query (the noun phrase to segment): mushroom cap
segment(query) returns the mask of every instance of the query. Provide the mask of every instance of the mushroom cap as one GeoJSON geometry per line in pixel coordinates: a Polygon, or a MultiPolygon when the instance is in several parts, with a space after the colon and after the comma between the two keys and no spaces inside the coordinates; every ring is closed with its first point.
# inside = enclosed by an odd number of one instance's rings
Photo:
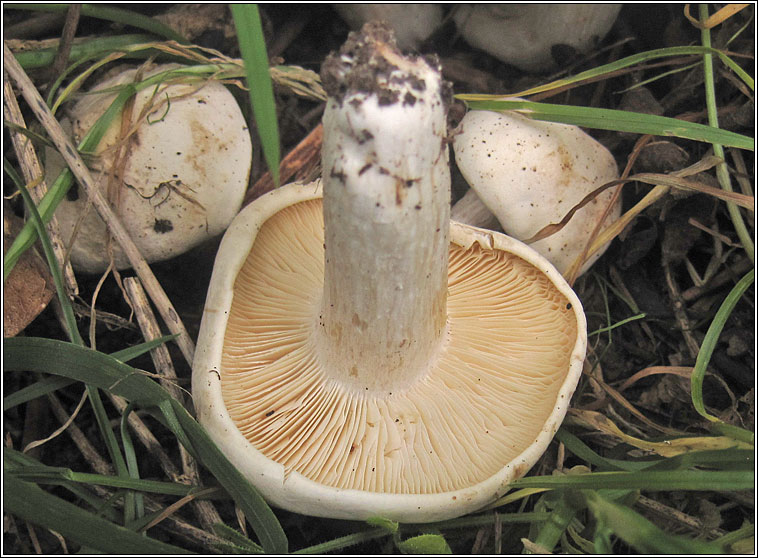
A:
{"type": "MultiPolygon", "coordinates": [[[[409,386],[392,393],[341,384],[319,365],[325,348],[316,334],[323,288],[323,224],[320,182],[305,185],[291,184],[264,195],[244,209],[226,232],[216,258],[193,365],[192,392],[199,420],[235,466],[276,506],[309,515],[358,520],[378,515],[403,522],[431,522],[459,516],[479,509],[504,493],[509,483],[527,472],[541,456],[564,417],[581,372],[586,345],[586,324],[579,300],[557,271],[532,249],[505,235],[451,222],[447,333],[429,373],[409,386]]],[[[344,328],[365,327],[359,321],[344,328]]]]}
{"type": "MultiPolygon", "coordinates": [[[[571,209],[600,186],[618,178],[618,170],[614,157],[606,148],[576,126],[557,123],[536,121],[512,111],[500,112],[473,110],[465,115],[454,136],[455,160],[463,176],[481,200],[497,218],[506,234],[521,240],[528,240],[548,224],[560,222],[571,209]]],[[[618,186],[606,189],[575,213],[563,228],[547,237],[528,244],[544,256],[563,274],[581,252],[618,186]]],[[[621,213],[621,198],[612,207],[604,227],[618,219],[621,213]]],[[[607,246],[588,259],[581,269],[586,270],[603,254],[607,246]]]]}
{"type": "MultiPolygon", "coordinates": [[[[132,114],[132,122],[137,128],[126,147],[127,155],[121,182],[109,199],[141,253],[148,262],[161,261],[178,255],[223,232],[240,209],[247,186],[252,158],[252,143],[245,119],[233,95],[219,82],[210,81],[203,83],[162,85],[158,92],[150,86],[136,94],[132,114]],[[156,106],[136,126],[137,118],[151,102],[156,106]]],[[[80,270],[93,273],[102,272],[109,264],[107,228],[93,207],[87,207],[87,196],[81,192],[75,200],[63,199],[56,212],[64,239],[68,241],[82,212],[88,211],[78,233],[71,252],[71,261],[80,270]]],[[[70,109],[68,122],[77,143],[110,105],[118,92],[87,94],[70,109]]],[[[109,191],[109,174],[114,165],[115,146],[119,143],[121,118],[116,117],[104,135],[97,149],[97,157],[90,166],[104,193],[109,191]]],[[[130,69],[98,84],[93,90],[97,91],[134,81],[137,69],[130,69]]],[[[48,150],[47,174],[55,177],[64,164],[56,151],[48,150]]],[[[130,263],[117,244],[113,242],[114,261],[118,269],[129,267],[130,263]]],[[[173,64],[158,66],[145,73],[145,77],[180,66],[173,64]]]]}
{"type": "Polygon", "coordinates": [[[556,66],[552,54],[552,47],[559,45],[567,45],[584,53],[609,32],[623,5],[598,3],[578,4],[569,3],[557,4],[534,3],[528,4],[509,4],[462,4],[458,6],[453,16],[460,33],[471,46],[484,50],[502,61],[527,71],[544,71],[556,66]]]}
{"type": "Polygon", "coordinates": [[[332,6],[342,18],[354,29],[360,29],[364,23],[371,21],[385,21],[394,31],[398,46],[404,50],[416,48],[426,39],[442,24],[443,16],[442,6],[436,4],[400,3],[396,4],[354,3],[336,3],[332,6]]]}

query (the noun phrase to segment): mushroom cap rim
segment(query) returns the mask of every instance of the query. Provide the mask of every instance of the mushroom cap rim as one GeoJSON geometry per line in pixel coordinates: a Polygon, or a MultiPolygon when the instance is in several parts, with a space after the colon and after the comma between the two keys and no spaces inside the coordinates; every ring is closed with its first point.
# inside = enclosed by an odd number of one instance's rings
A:
{"type": "Polygon", "coordinates": [[[284,466],[267,457],[250,443],[235,427],[223,400],[219,370],[223,340],[232,300],[234,281],[254,243],[257,233],[266,219],[289,205],[323,197],[319,180],[308,184],[288,184],[262,196],[243,210],[228,229],[219,248],[200,329],[193,367],[192,392],[199,421],[214,437],[215,442],[230,460],[259,490],[270,503],[288,510],[314,516],[356,520],[380,516],[403,522],[432,522],[453,518],[479,510],[505,493],[510,482],[524,475],[544,452],[564,418],[572,395],[581,372],[586,348],[586,321],[580,301],[556,269],[542,256],[521,242],[503,234],[450,221],[450,240],[466,249],[476,242],[486,248],[503,249],[535,265],[550,277],[571,304],[577,318],[577,340],[571,355],[569,369],[557,395],[556,405],[544,424],[534,442],[492,476],[474,485],[453,491],[431,494],[405,494],[372,492],[328,486],[314,481],[295,471],[285,473],[284,466]]]}

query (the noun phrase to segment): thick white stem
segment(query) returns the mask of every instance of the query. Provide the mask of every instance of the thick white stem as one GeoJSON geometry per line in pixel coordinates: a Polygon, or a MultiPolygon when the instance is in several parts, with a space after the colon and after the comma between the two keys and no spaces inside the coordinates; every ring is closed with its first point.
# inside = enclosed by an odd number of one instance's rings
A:
{"type": "Polygon", "coordinates": [[[399,391],[424,375],[441,343],[446,324],[447,272],[450,184],[446,130],[446,92],[437,67],[431,67],[423,58],[402,58],[381,27],[371,27],[350,39],[340,53],[325,63],[322,76],[330,96],[324,116],[324,141],[322,151],[325,240],[325,280],[320,327],[324,334],[322,355],[336,372],[335,379],[362,391],[399,391]]]}

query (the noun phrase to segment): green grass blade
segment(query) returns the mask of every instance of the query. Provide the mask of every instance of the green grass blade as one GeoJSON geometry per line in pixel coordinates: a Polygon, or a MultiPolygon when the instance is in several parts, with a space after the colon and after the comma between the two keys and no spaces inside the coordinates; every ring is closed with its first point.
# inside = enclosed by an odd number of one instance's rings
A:
{"type": "Polygon", "coordinates": [[[204,430],[187,412],[179,403],[172,399],[171,404],[184,432],[191,441],[201,461],[224,487],[238,504],[257,535],[266,553],[285,553],[289,550],[286,536],[277,519],[263,498],[235,467],[230,463],[204,430]]]}
{"type": "Polygon", "coordinates": [[[397,547],[403,554],[423,555],[430,554],[439,555],[452,554],[452,551],[444,537],[438,534],[422,534],[400,541],[395,542],[397,547]]]}
{"type": "MultiPolygon", "coordinates": [[[[723,545],[725,547],[729,547],[742,540],[746,539],[750,539],[754,538],[755,526],[746,522],[743,526],[736,530],[728,533],[719,538],[714,541],[717,544],[723,545]]],[[[745,553],[749,553],[755,547],[751,540],[745,550],[745,553]]],[[[736,552],[734,548],[730,549],[736,552]]]]}
{"type": "Polygon", "coordinates": [[[111,522],[48,493],[32,483],[25,482],[14,476],[5,474],[4,479],[4,511],[21,519],[54,531],[69,539],[87,547],[111,554],[146,554],[150,555],[169,554],[185,554],[189,551],[141,535],[111,522]]]}
{"type": "Polygon", "coordinates": [[[755,471],[754,450],[732,448],[724,450],[707,450],[686,452],[673,457],[652,461],[644,470],[649,471],[668,471],[681,470],[697,466],[713,469],[733,471],[755,471]]]}
{"type": "Polygon", "coordinates": [[[522,96],[531,95],[574,84],[590,79],[613,73],[619,70],[659,58],[674,57],[711,53],[718,56],[746,82],[752,89],[754,84],[752,79],[730,58],[722,51],[702,46],[693,45],[662,48],[638,53],[610,63],[590,69],[570,77],[558,80],[514,94],[514,96],[522,96]],[[739,70],[735,69],[735,65],[739,70]]]}
{"type": "MultiPolygon", "coordinates": [[[[246,537],[236,530],[222,523],[218,523],[213,526],[213,530],[216,535],[226,540],[231,548],[236,553],[251,554],[263,554],[263,548],[246,537]]],[[[231,550],[222,547],[218,550],[226,551],[231,550]]]]}
{"type": "MultiPolygon", "coordinates": [[[[139,481],[140,477],[139,472],[139,467],[134,447],[128,427],[128,417],[133,410],[133,406],[130,402],[122,414],[120,424],[120,434],[127,468],[130,478],[139,481]]],[[[127,496],[133,509],[128,516],[125,512],[125,523],[133,519],[138,519],[144,517],[145,513],[143,495],[138,492],[131,491],[127,496]]]]}
{"type": "MultiPolygon", "coordinates": [[[[82,343],[73,309],[67,295],[62,273],[45,226],[34,202],[26,187],[21,181],[17,181],[19,177],[13,172],[9,175],[14,179],[30,216],[30,220],[40,241],[56,290],[68,332],[68,335],[72,342],[82,343]]],[[[11,170],[4,157],[4,166],[7,173],[11,170]]]]}
{"type": "Polygon", "coordinates": [[[750,449],[738,449],[690,451],[673,457],[641,461],[629,461],[610,459],[601,456],[596,453],[570,432],[563,427],[556,434],[556,439],[562,442],[571,453],[593,465],[609,470],[642,471],[667,471],[680,470],[698,466],[704,466],[715,469],[724,470],[737,470],[750,471],[754,470],[754,452],[750,449]]]}
{"type": "MultiPolygon", "coordinates": [[[[16,391],[10,394],[3,399],[3,410],[7,410],[36,398],[63,388],[76,382],[76,381],[63,377],[54,376],[45,378],[26,387],[16,391]]],[[[166,335],[147,342],[112,353],[112,357],[122,362],[126,362],[143,354],[175,338],[177,335],[166,335]]]]}
{"type": "MultiPolygon", "coordinates": [[[[187,39],[168,26],[155,19],[130,10],[101,4],[81,4],[81,16],[92,17],[133,27],[182,43],[188,43],[187,39]]],[[[24,4],[6,3],[3,8],[48,12],[66,12],[71,4],[36,4],[32,3],[24,4]]]]}
{"type": "Polygon", "coordinates": [[[96,386],[142,406],[157,406],[161,401],[170,397],[161,386],[137,370],[105,354],[83,347],[53,339],[30,337],[4,338],[4,366],[5,370],[30,371],[53,374],[96,386]]]}
{"type": "Polygon", "coordinates": [[[292,554],[311,554],[322,555],[331,552],[337,551],[369,541],[390,536],[385,528],[376,528],[369,530],[351,534],[295,551],[292,554]]]}
{"type": "MultiPolygon", "coordinates": [[[[89,505],[100,515],[104,516],[111,521],[120,521],[123,515],[107,502],[99,498],[92,493],[85,486],[80,483],[63,481],[58,484],[67,489],[76,497],[89,505]]],[[[39,461],[19,451],[9,448],[5,448],[3,452],[3,458],[6,471],[26,467],[47,467],[39,461]]]]}
{"type": "MultiPolygon", "coordinates": [[[[83,344],[78,328],[72,307],[66,293],[62,274],[45,227],[34,203],[24,185],[19,183],[19,190],[31,215],[31,221],[41,242],[54,282],[65,320],[71,342],[79,345],[83,344]]],[[[87,384],[86,389],[98,424],[110,456],[118,474],[123,477],[128,474],[127,466],[114,433],[110,426],[108,417],[98,391],[96,387],[87,384]]]]}
{"type": "MultiPolygon", "coordinates": [[[[718,118],[717,96],[715,86],[713,56],[709,53],[705,53],[703,59],[705,99],[709,125],[715,129],[719,129],[718,118]]],[[[754,263],[754,243],[740,211],[735,203],[727,202],[727,209],[736,233],[750,261],[754,263]]],[[[716,175],[722,189],[728,192],[733,192],[730,174],[725,163],[723,162],[716,167],[716,175]]],[[[710,29],[704,25],[701,29],[701,41],[704,47],[711,47],[711,38],[710,29]]],[[[714,141],[713,146],[714,155],[725,161],[725,156],[723,145],[714,141]]],[[[700,20],[704,23],[708,18],[708,4],[699,4],[700,20]]]]}
{"type": "Polygon", "coordinates": [[[92,473],[76,472],[64,467],[52,467],[44,465],[29,466],[5,472],[7,474],[15,476],[22,480],[39,484],[58,484],[66,482],[73,482],[83,484],[105,486],[127,490],[183,497],[197,490],[197,487],[178,483],[157,481],[135,478],[119,477],[92,473]]]}
{"type": "Polygon", "coordinates": [[[533,538],[533,542],[540,547],[552,552],[573,519],[577,513],[581,508],[581,500],[572,497],[565,491],[561,491],[560,495],[552,511],[548,520],[539,525],[537,535],[533,538]]]}
{"type": "Polygon", "coordinates": [[[177,418],[177,428],[181,428],[191,444],[190,448],[201,463],[209,470],[243,510],[267,553],[287,553],[287,539],[275,515],[257,491],[227,459],[200,425],[191,417],[180,403],[175,400],[157,383],[147,376],[107,355],[87,348],[51,339],[26,337],[4,339],[5,360],[4,365],[6,370],[23,370],[61,375],[105,389],[140,406],[159,407],[162,402],[169,401],[177,418]]]}
{"type": "Polygon", "coordinates": [[[164,344],[178,337],[178,334],[169,334],[171,335],[166,335],[117,351],[110,354],[111,357],[122,362],[127,362],[144,354],[155,348],[164,344]]]}
{"type": "MultiPolygon", "coordinates": [[[[428,531],[431,529],[439,530],[458,529],[471,529],[491,525],[495,522],[495,514],[490,512],[485,514],[473,515],[438,522],[419,524],[403,524],[404,530],[411,528],[422,531],[428,531]]],[[[518,512],[514,513],[497,513],[497,520],[504,524],[517,523],[527,523],[538,522],[547,520],[549,516],[549,512],[518,512]]]]}
{"type": "Polygon", "coordinates": [[[701,124],[668,117],[603,108],[583,107],[514,100],[473,100],[477,95],[455,95],[459,99],[464,100],[470,109],[499,111],[512,110],[530,118],[537,120],[564,123],[589,128],[681,138],[750,150],[754,150],[754,139],[747,136],[701,124]]]}
{"type": "Polygon", "coordinates": [[[675,471],[603,472],[558,476],[536,476],[519,479],[512,482],[510,488],[538,488],[613,489],[646,490],[729,491],[750,490],[754,485],[754,477],[752,471],[722,471],[679,470],[675,471]]]}
{"type": "MultiPolygon", "coordinates": [[[[125,103],[135,92],[134,87],[126,87],[116,98],[105,112],[90,129],[79,144],[78,149],[83,152],[94,150],[113,120],[118,117],[125,103]]],[[[37,207],[43,222],[47,223],[73,183],[73,176],[69,168],[64,168],[57,177],[37,207]]],[[[27,222],[14,240],[4,258],[4,280],[6,279],[23,252],[35,242],[37,237],[33,222],[27,222]]]]}
{"type": "Polygon", "coordinates": [[[678,536],[667,534],[648,520],[627,506],[617,504],[604,498],[594,491],[586,491],[584,495],[591,510],[597,522],[600,530],[609,529],[628,544],[643,554],[680,554],[684,555],[722,553],[724,549],[721,545],[693,540],[678,536]]]}
{"type": "Polygon", "coordinates": [[[556,439],[563,443],[568,450],[576,456],[595,466],[610,470],[638,471],[647,467],[650,462],[639,462],[618,460],[606,458],[596,453],[578,438],[563,427],[561,427],[556,434],[556,439]]]}
{"type": "MultiPolygon", "coordinates": [[[[153,36],[142,34],[130,34],[105,37],[100,37],[96,39],[79,42],[75,42],[72,46],[69,58],[69,62],[73,63],[106,53],[120,50],[125,47],[137,44],[143,44],[154,40],[153,36]]],[[[21,66],[27,71],[48,66],[52,64],[57,53],[58,48],[47,48],[43,49],[23,51],[14,53],[14,55],[21,66]]]]}
{"type": "Polygon", "coordinates": [[[237,32],[241,55],[244,60],[248,86],[256,124],[261,141],[265,159],[276,187],[279,187],[279,168],[280,152],[278,126],[268,58],[258,8],[256,4],[232,4],[231,9],[237,32]]]}
{"type": "Polygon", "coordinates": [[[24,388],[10,394],[3,399],[3,410],[5,411],[32,400],[63,388],[76,382],[67,378],[59,377],[49,377],[41,380],[24,388]]]}
{"type": "Polygon", "coordinates": [[[701,416],[713,422],[722,422],[718,418],[713,416],[706,411],[703,399],[703,381],[707,367],[718,340],[720,334],[728,318],[739,300],[754,280],[754,269],[751,269],[746,275],[742,277],[729,293],[720,307],[707,331],[700,348],[691,378],[691,394],[694,407],[701,416]]]}

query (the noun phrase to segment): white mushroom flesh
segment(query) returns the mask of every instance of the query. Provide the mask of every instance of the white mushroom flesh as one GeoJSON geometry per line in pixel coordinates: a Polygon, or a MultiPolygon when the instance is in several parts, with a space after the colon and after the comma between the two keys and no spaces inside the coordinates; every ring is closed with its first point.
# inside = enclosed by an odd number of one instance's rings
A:
{"type": "MultiPolygon", "coordinates": [[[[240,209],[248,181],[252,157],[252,145],[245,119],[232,94],[219,82],[210,81],[204,84],[164,84],[142,90],[135,97],[131,120],[124,128],[135,132],[126,140],[121,139],[121,118],[116,117],[105,134],[90,165],[99,184],[145,259],[149,262],[164,260],[178,255],[223,232],[240,209]],[[124,146],[125,159],[120,164],[115,158],[119,145],[124,146]],[[120,179],[110,176],[122,172],[120,179]]],[[[117,268],[129,267],[128,260],[116,243],[110,243],[106,227],[82,192],[76,200],[64,199],[56,211],[64,238],[69,241],[81,216],[86,213],[71,250],[71,261],[80,271],[101,272],[110,264],[109,245],[117,268]]],[[[117,92],[91,93],[74,105],[70,113],[74,139],[79,141],[116,97],[117,92]]],[[[135,81],[136,69],[130,69],[98,84],[95,91],[135,81]]],[[[63,164],[58,154],[49,150],[47,172],[55,176],[63,164]]],[[[142,77],[147,77],[178,66],[163,65],[154,68],[142,77]]]]}
{"type": "Polygon", "coordinates": [[[440,5],[431,3],[423,4],[406,3],[386,4],[364,3],[360,4],[350,3],[337,3],[332,6],[353,29],[358,29],[364,24],[371,21],[384,21],[394,30],[398,45],[402,49],[406,50],[416,48],[426,39],[443,23],[443,11],[440,5]]]}
{"type": "Polygon", "coordinates": [[[556,67],[552,50],[554,46],[566,45],[583,53],[596,45],[610,30],[623,4],[588,3],[584,4],[565,3],[560,4],[532,3],[488,4],[458,4],[453,15],[459,32],[470,45],[483,50],[503,61],[527,71],[540,72],[556,67]]]}
{"type": "MultiPolygon", "coordinates": [[[[579,202],[602,186],[618,178],[618,170],[614,157],[605,147],[576,126],[533,120],[512,111],[501,113],[474,109],[466,114],[454,136],[455,159],[461,173],[481,201],[497,218],[505,233],[525,242],[548,225],[559,223],[579,202]]],[[[618,188],[614,186],[602,191],[575,213],[562,229],[540,240],[530,242],[530,246],[547,258],[561,273],[565,272],[582,252],[618,188]]],[[[620,217],[622,201],[618,197],[601,226],[606,227],[620,217]]],[[[607,248],[607,244],[585,261],[581,271],[588,269],[607,248]]],[[[477,227],[482,224],[468,221],[477,227]]]]}

